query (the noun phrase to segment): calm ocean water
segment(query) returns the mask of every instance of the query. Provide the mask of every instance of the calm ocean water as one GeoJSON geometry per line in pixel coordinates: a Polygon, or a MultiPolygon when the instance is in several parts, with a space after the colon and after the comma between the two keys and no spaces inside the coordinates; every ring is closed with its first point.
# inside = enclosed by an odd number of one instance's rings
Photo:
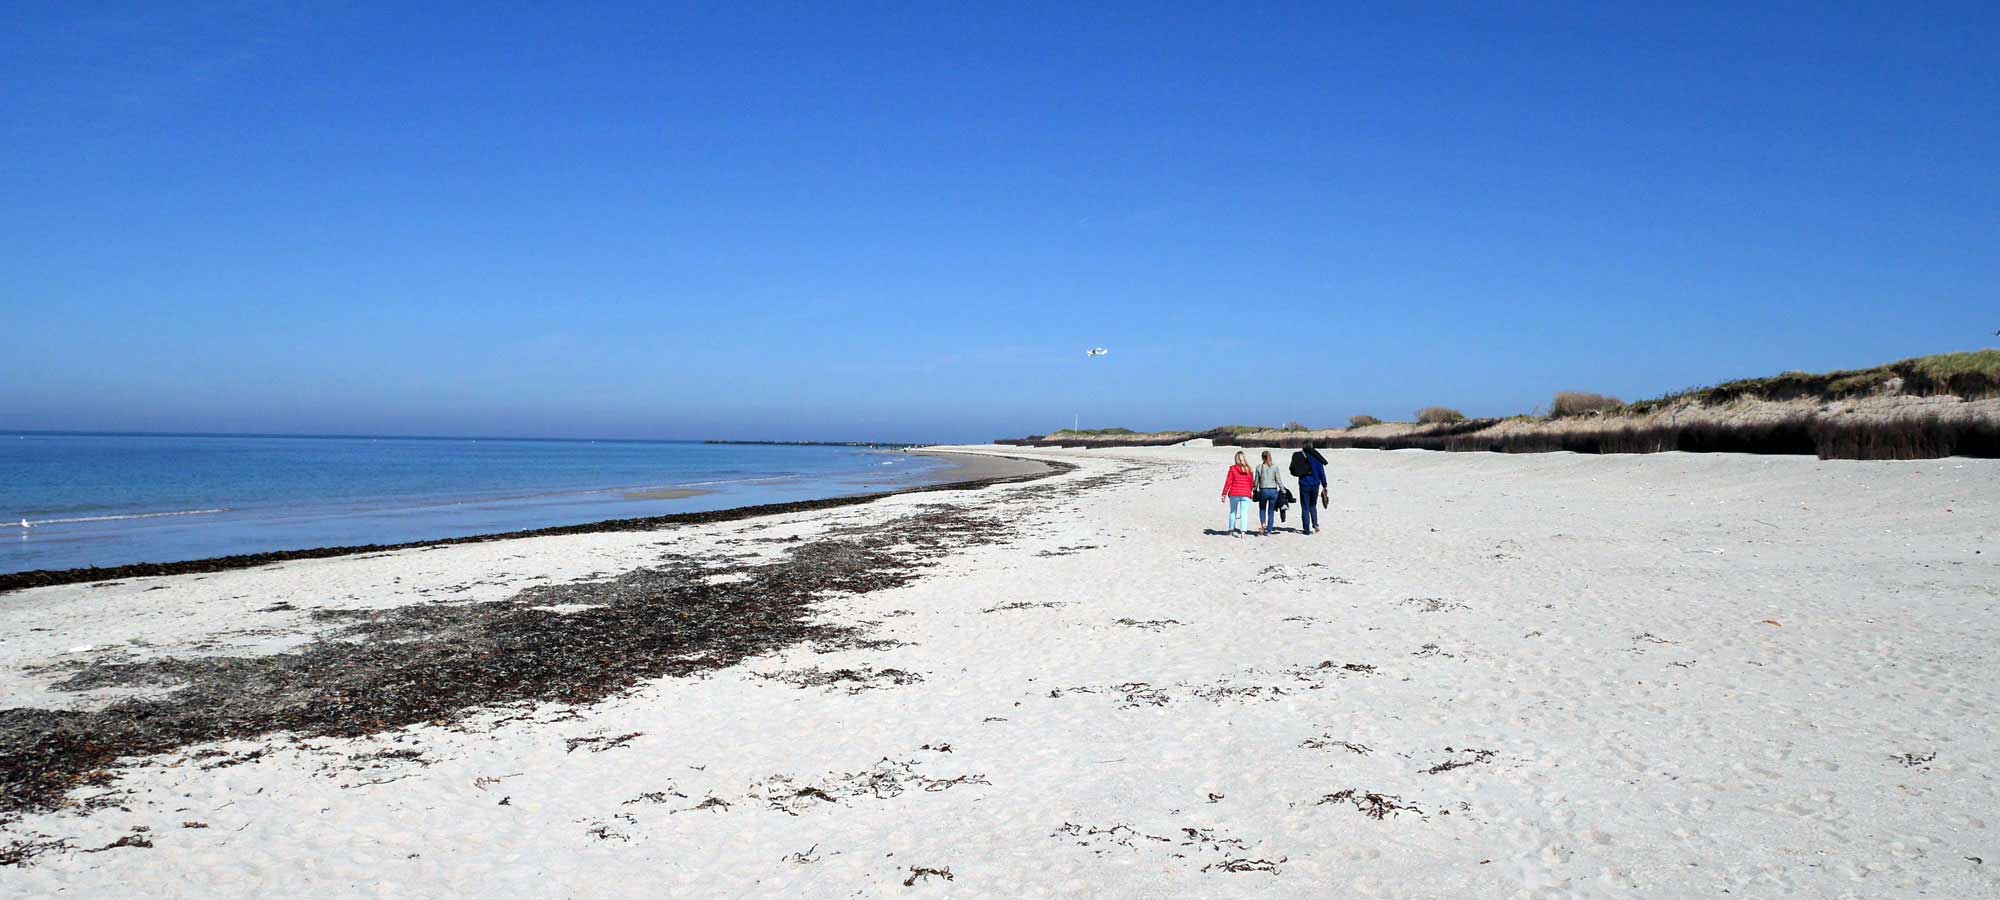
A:
{"type": "Polygon", "coordinates": [[[170,561],[243,553],[331,546],[402,542],[877,491],[913,484],[943,465],[933,458],[849,447],[722,445],[676,442],[52,434],[0,433],[0,572],[170,561]],[[677,500],[637,499],[632,493],[690,487],[715,492],[677,500]]]}

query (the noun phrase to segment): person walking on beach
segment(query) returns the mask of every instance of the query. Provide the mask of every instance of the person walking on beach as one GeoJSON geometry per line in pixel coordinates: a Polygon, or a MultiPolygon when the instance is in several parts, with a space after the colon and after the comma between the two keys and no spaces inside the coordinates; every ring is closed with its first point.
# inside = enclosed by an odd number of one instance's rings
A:
{"type": "Polygon", "coordinates": [[[1270,535],[1276,526],[1279,514],[1279,499],[1283,486],[1281,471],[1274,463],[1271,451],[1265,449],[1261,456],[1261,463],[1255,470],[1255,496],[1258,506],[1259,521],[1264,535],[1270,535]]]}
{"type": "Polygon", "coordinates": [[[1328,504],[1329,500],[1326,487],[1325,458],[1314,447],[1312,441],[1306,441],[1300,450],[1292,455],[1289,466],[1291,473],[1299,479],[1299,496],[1301,511],[1301,532],[1309,536],[1319,530],[1318,513],[1320,507],[1328,504]]]}
{"type": "Polygon", "coordinates": [[[1243,452],[1238,451],[1225,478],[1222,495],[1229,512],[1229,531],[1232,537],[1240,537],[1242,532],[1249,529],[1249,514],[1255,481],[1254,473],[1243,452]]]}

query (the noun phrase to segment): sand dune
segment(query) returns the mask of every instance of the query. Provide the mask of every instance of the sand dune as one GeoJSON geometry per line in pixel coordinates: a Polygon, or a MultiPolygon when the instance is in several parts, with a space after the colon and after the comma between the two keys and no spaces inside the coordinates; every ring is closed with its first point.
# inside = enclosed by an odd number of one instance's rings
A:
{"type": "Polygon", "coordinates": [[[0,596],[0,691],[7,707],[88,710],[171,685],[83,692],[53,690],[82,663],[291,653],[338,632],[312,612],[506,601],[531,586],[606,579],[671,557],[709,561],[720,588],[817,543],[908,534],[926,567],[900,587],[816,594],[816,621],[852,629],[850,640],[809,641],[686,677],[656,678],[596,704],[512,703],[362,737],[281,735],[205,744],[134,760],[71,791],[66,809],[13,813],[0,836],[24,865],[0,868],[0,893],[21,896],[1246,896],[1979,896],[2000,894],[1996,717],[1998,462],[1823,462],[1801,456],[1331,453],[1334,503],[1319,537],[1221,538],[1220,469],[1234,448],[1179,447],[1081,451],[1006,450],[1078,463],[1078,470],[1034,483],[891,497],[860,506],[657,531],[548,536],[97,585],[65,585],[0,596]],[[978,540],[922,541],[945,514],[990,525],[978,540]]]}

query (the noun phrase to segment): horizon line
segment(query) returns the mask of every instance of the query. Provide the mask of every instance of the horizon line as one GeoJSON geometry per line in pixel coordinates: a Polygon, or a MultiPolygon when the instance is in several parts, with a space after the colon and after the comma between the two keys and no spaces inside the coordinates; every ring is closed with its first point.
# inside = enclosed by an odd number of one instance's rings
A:
{"type": "Polygon", "coordinates": [[[440,435],[312,432],[297,433],[277,432],[139,431],[72,429],[0,429],[0,435],[155,437],[326,439],[458,440],[634,443],[693,443],[826,444],[884,444],[925,445],[939,442],[879,440],[836,440],[832,439],[790,440],[754,438],[645,438],[623,437],[535,437],[500,435],[440,435]]]}

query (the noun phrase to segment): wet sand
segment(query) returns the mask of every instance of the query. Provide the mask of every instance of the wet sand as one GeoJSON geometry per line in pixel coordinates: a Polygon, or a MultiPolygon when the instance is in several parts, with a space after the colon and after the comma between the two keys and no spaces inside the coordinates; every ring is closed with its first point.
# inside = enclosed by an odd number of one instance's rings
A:
{"type": "Polygon", "coordinates": [[[935,450],[912,450],[905,452],[944,460],[950,464],[929,475],[926,483],[939,484],[980,481],[997,478],[1014,478],[1045,474],[1048,470],[1048,463],[1031,459],[935,450]]]}

